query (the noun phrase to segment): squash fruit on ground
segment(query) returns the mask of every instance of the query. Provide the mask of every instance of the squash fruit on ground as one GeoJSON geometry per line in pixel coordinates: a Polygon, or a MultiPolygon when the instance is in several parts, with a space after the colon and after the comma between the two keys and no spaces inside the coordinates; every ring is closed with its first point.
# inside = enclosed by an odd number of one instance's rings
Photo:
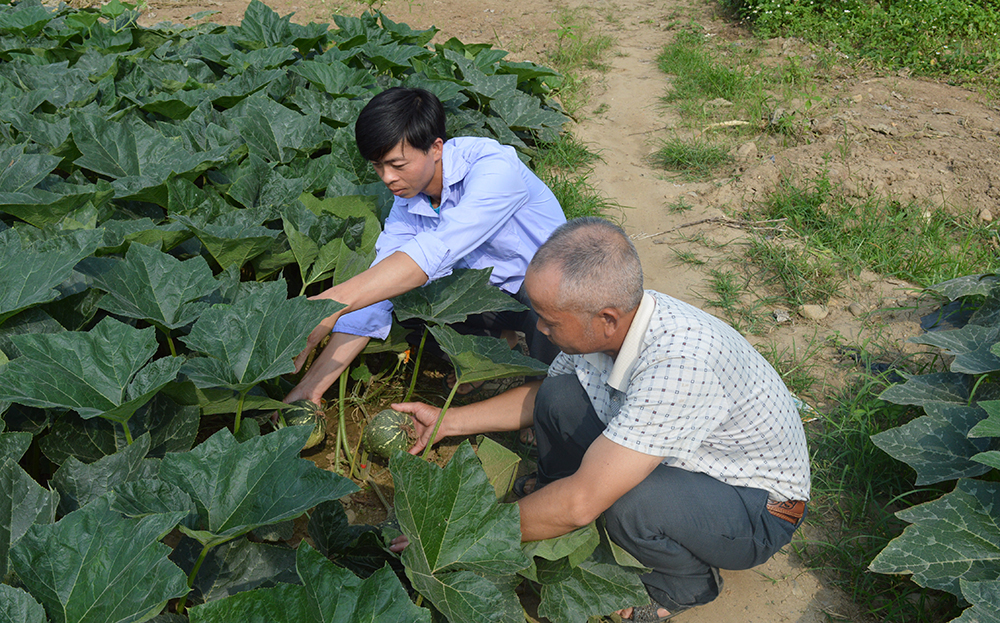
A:
{"type": "Polygon", "coordinates": [[[282,410],[278,423],[278,429],[287,426],[307,425],[314,427],[302,450],[313,448],[324,441],[327,429],[327,421],[325,412],[321,406],[309,400],[300,400],[292,403],[289,408],[282,410]]]}
{"type": "Polygon", "coordinates": [[[410,415],[391,409],[385,409],[373,416],[366,426],[362,436],[362,447],[370,454],[387,459],[397,450],[406,451],[412,444],[413,429],[410,415]]]}

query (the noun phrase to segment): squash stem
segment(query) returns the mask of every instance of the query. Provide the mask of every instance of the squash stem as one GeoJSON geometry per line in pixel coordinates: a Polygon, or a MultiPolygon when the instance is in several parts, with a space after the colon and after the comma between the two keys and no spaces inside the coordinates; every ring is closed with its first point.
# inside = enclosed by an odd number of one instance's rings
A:
{"type": "Polygon", "coordinates": [[[335,457],[333,465],[336,472],[340,474],[340,463],[342,440],[342,436],[345,431],[344,421],[345,413],[347,379],[350,366],[347,366],[339,377],[339,393],[338,397],[339,405],[338,424],[335,442],[335,457]]]}
{"type": "Polygon", "coordinates": [[[174,342],[168,332],[166,336],[167,343],[171,354],[171,356],[177,356],[176,348],[174,342]]]}
{"type": "Polygon", "coordinates": [[[128,426],[127,422],[122,422],[122,424],[127,444],[128,446],[132,445],[133,441],[129,426],[128,426]]]}
{"type": "MultiPolygon", "coordinates": [[[[208,545],[204,545],[202,550],[188,577],[187,584],[189,589],[193,587],[194,579],[212,546],[208,545]]],[[[184,616],[187,593],[179,598],[176,609],[176,613],[184,616]]]]}
{"type": "Polygon", "coordinates": [[[418,376],[421,359],[429,329],[425,325],[425,328],[418,348],[417,355],[414,361],[414,368],[409,388],[402,402],[409,402],[414,391],[418,376]]]}
{"type": "Polygon", "coordinates": [[[235,418],[234,429],[233,433],[234,435],[238,434],[240,428],[242,412],[245,400],[246,395],[248,390],[247,391],[241,392],[239,398],[235,418]]]}
{"type": "Polygon", "coordinates": [[[456,372],[456,382],[451,391],[444,405],[441,410],[429,441],[421,457],[422,459],[426,460],[437,434],[444,417],[457,392],[458,388],[463,382],[456,372]]]}

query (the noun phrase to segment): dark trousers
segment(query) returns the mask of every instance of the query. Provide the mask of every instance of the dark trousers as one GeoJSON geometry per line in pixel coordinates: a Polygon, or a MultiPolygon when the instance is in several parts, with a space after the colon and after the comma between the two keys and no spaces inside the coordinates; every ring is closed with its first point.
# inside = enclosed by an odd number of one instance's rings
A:
{"type": "MultiPolygon", "coordinates": [[[[503,330],[519,331],[524,333],[530,356],[547,364],[551,363],[560,351],[537,328],[538,317],[531,306],[523,285],[517,293],[509,295],[529,308],[527,310],[516,312],[511,311],[487,312],[470,316],[463,322],[449,325],[459,333],[466,335],[482,335],[500,338],[503,330]]],[[[425,326],[422,320],[414,319],[399,323],[406,328],[413,330],[414,334],[410,338],[418,344],[425,326]]],[[[448,359],[429,335],[424,349],[441,358],[448,359]]]]}
{"type": "MultiPolygon", "coordinates": [[[[706,475],[660,464],[647,478],[617,501],[604,514],[609,537],[652,571],[641,577],[651,597],[667,609],[705,604],[717,597],[722,587],[718,569],[746,569],[763,563],[789,542],[797,526],[771,515],[766,509],[768,494],[765,490],[729,485],[706,475]]],[[[573,474],[578,468],[587,449],[605,427],[598,417],[586,393],[575,374],[546,378],[536,398],[534,420],[539,455],[538,482],[544,484],[573,474]]]]}

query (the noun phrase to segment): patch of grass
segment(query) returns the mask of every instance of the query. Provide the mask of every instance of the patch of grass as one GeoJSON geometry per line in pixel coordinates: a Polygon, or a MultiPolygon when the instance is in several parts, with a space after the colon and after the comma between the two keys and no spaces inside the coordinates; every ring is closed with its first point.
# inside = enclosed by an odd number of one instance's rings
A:
{"type": "Polygon", "coordinates": [[[698,266],[706,264],[706,261],[700,258],[692,251],[682,251],[675,249],[670,249],[675,255],[680,263],[694,266],[698,266]]]}
{"type": "Polygon", "coordinates": [[[591,71],[605,72],[608,68],[604,60],[615,43],[614,37],[592,32],[593,22],[583,9],[561,9],[555,17],[557,42],[556,49],[547,53],[548,60],[552,67],[563,74],[563,81],[558,90],[559,97],[567,111],[572,114],[586,103],[589,80],[584,72],[591,71]]]}
{"type": "Polygon", "coordinates": [[[794,342],[789,346],[779,348],[773,341],[757,347],[758,351],[763,355],[779,374],[789,390],[801,398],[812,396],[814,387],[820,381],[814,374],[816,365],[813,361],[815,357],[823,347],[824,343],[815,336],[800,350],[794,342]]]}
{"type": "Polygon", "coordinates": [[[657,58],[658,66],[662,72],[672,76],[671,89],[662,99],[676,108],[682,117],[690,121],[704,122],[723,119],[742,119],[750,122],[752,130],[759,130],[770,95],[765,91],[765,75],[754,61],[754,50],[727,51],[724,62],[717,51],[708,46],[706,36],[699,30],[689,28],[678,32],[672,42],[666,45],[657,58]]]}
{"type": "Polygon", "coordinates": [[[667,206],[669,212],[673,214],[682,213],[693,209],[693,206],[687,203],[683,196],[667,206]]]}
{"type": "Polygon", "coordinates": [[[680,172],[689,179],[698,180],[712,179],[722,168],[733,163],[734,159],[724,147],[705,143],[685,141],[675,138],[662,141],[662,146],[650,157],[654,164],[670,171],[680,172]]]}
{"type": "Polygon", "coordinates": [[[597,216],[610,218],[615,211],[621,212],[621,207],[599,192],[589,181],[589,174],[593,167],[600,159],[599,155],[590,150],[570,133],[566,132],[562,134],[556,142],[541,145],[532,161],[536,173],[554,193],[568,219],[586,216],[597,216]]]}
{"type": "Polygon", "coordinates": [[[757,239],[750,246],[754,261],[777,276],[792,295],[799,289],[808,294],[794,295],[801,300],[821,301],[823,295],[837,292],[838,273],[866,269],[926,286],[964,275],[1000,270],[1000,257],[989,241],[997,236],[997,228],[954,216],[941,209],[931,209],[913,202],[906,204],[890,199],[873,198],[858,200],[841,193],[823,176],[800,185],[786,179],[754,215],[766,219],[784,219],[789,234],[783,238],[757,239]]]}
{"type": "Polygon", "coordinates": [[[877,2],[866,0],[814,0],[807,2],[790,2],[786,0],[720,0],[723,6],[753,25],[756,32],[762,36],[795,36],[826,45],[832,43],[849,56],[861,56],[887,68],[907,68],[924,75],[949,75],[957,82],[970,82],[987,85],[995,92],[1000,55],[1000,4],[991,1],[971,0],[896,0],[877,2]]]}
{"type": "Polygon", "coordinates": [[[897,461],[876,447],[870,440],[871,435],[900,425],[919,415],[921,410],[880,401],[877,396],[888,386],[884,378],[865,374],[859,376],[834,397],[834,410],[807,425],[812,469],[812,494],[808,522],[823,525],[819,531],[807,531],[816,535],[793,540],[793,547],[809,567],[822,571],[855,602],[880,621],[899,623],[948,621],[958,614],[953,596],[919,587],[909,577],[871,573],[867,569],[869,563],[888,542],[901,534],[907,524],[895,517],[894,512],[941,494],[935,490],[912,490],[913,472],[906,464],[897,461]]]}
{"type": "Polygon", "coordinates": [[[724,319],[737,330],[745,334],[760,335],[764,333],[766,324],[764,308],[769,301],[757,298],[753,304],[747,305],[744,301],[744,296],[749,285],[745,278],[732,271],[715,269],[709,271],[710,278],[708,286],[711,293],[714,297],[705,297],[707,306],[719,309],[724,319]]]}

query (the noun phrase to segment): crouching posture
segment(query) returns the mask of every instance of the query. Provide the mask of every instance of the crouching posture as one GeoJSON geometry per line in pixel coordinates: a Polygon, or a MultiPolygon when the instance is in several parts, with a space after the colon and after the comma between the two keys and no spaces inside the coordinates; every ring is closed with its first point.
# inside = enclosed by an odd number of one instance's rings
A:
{"type": "Polygon", "coordinates": [[[802,520],[809,495],[809,467],[804,431],[793,399],[777,373],[737,331],[707,313],[662,293],[642,290],[642,270],[636,250],[622,229],[602,219],[577,219],[559,227],[531,259],[524,284],[542,332],[561,350],[544,380],[516,388],[492,399],[448,411],[436,439],[430,439],[439,409],[417,402],[394,406],[413,415],[419,438],[411,453],[446,436],[535,427],[539,455],[537,472],[518,481],[522,537],[526,541],[551,538],[588,524],[603,513],[611,538],[653,571],[642,577],[652,601],[620,612],[627,620],[655,622],[718,597],[722,583],[719,569],[746,569],[763,563],[788,542],[802,520]]]}

